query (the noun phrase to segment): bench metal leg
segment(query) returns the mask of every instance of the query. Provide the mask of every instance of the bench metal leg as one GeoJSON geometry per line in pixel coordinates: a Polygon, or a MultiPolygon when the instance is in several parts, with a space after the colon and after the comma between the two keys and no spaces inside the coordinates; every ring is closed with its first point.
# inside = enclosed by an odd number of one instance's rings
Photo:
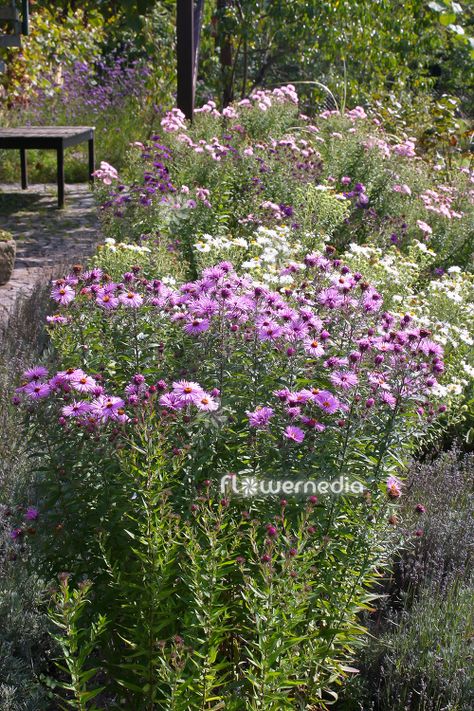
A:
{"type": "Polygon", "coordinates": [[[27,165],[26,151],[24,148],[20,148],[20,154],[21,176],[21,186],[24,191],[28,188],[27,165]]]}
{"type": "Polygon", "coordinates": [[[88,159],[89,179],[92,184],[94,182],[94,178],[93,174],[95,170],[95,155],[94,142],[94,138],[90,138],[88,142],[88,159]]]}
{"type": "Polygon", "coordinates": [[[64,149],[61,145],[61,147],[57,149],[57,176],[58,198],[58,208],[62,209],[64,206],[65,176],[64,175],[64,149]]]}

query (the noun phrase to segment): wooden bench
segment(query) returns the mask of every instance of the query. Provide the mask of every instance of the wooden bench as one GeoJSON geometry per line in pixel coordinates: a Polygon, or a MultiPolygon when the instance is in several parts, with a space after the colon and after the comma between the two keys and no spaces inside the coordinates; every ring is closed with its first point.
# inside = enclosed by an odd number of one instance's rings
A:
{"type": "Polygon", "coordinates": [[[94,146],[94,127],[46,127],[28,127],[0,128],[0,149],[19,149],[20,153],[21,173],[21,185],[23,190],[28,188],[26,149],[42,149],[57,150],[57,168],[58,208],[64,208],[64,188],[65,184],[64,169],[64,149],[88,141],[88,169],[89,179],[93,181],[93,173],[95,169],[94,146]]]}

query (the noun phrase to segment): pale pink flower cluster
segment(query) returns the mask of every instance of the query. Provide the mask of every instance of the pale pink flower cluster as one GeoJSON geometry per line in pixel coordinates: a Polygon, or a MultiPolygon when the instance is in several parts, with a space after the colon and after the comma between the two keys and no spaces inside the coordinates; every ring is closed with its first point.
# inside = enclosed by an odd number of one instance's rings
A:
{"type": "Polygon", "coordinates": [[[356,106],[355,108],[347,112],[347,116],[352,120],[359,119],[366,119],[367,115],[364,109],[360,106],[356,106]]]}
{"type": "Polygon", "coordinates": [[[421,220],[417,220],[417,225],[424,234],[426,236],[431,235],[433,232],[432,228],[426,223],[425,222],[421,220]]]}
{"type": "Polygon", "coordinates": [[[111,165],[105,161],[101,161],[100,168],[93,172],[92,175],[96,178],[100,180],[106,185],[111,185],[113,180],[118,180],[118,173],[116,169],[111,165]]]}
{"type": "Polygon", "coordinates": [[[393,151],[396,155],[409,158],[416,157],[415,146],[415,140],[406,138],[402,143],[397,144],[393,147],[393,151]]]}
{"type": "MultiPolygon", "coordinates": [[[[271,147],[274,148],[284,147],[289,149],[294,155],[301,155],[307,158],[313,155],[320,157],[320,154],[315,151],[315,149],[304,139],[297,140],[293,135],[277,141],[273,139],[270,142],[271,147]]],[[[256,148],[260,147],[265,148],[257,144],[256,148]]]]}
{"type": "Polygon", "coordinates": [[[220,143],[218,138],[214,137],[208,141],[201,139],[197,142],[194,142],[190,136],[185,133],[181,133],[176,137],[179,142],[184,143],[196,153],[199,154],[209,153],[212,159],[219,162],[223,156],[230,152],[230,148],[220,143]]]}
{"type": "Polygon", "coordinates": [[[423,202],[426,210],[436,213],[450,219],[456,218],[461,219],[463,214],[452,209],[452,204],[454,201],[454,189],[447,186],[441,186],[438,191],[429,189],[420,195],[420,198],[423,202]]]}
{"type": "Polygon", "coordinates": [[[393,191],[396,192],[407,195],[411,195],[412,193],[411,189],[408,185],[404,184],[394,184],[392,188],[393,191]]]}
{"type": "MultiPolygon", "coordinates": [[[[282,210],[279,205],[271,201],[263,201],[259,207],[272,213],[275,220],[279,221],[285,218],[286,216],[282,210]]],[[[248,218],[252,217],[249,214],[248,218]]]]}
{"type": "Polygon", "coordinates": [[[381,153],[384,158],[390,158],[391,154],[391,148],[389,144],[385,140],[375,137],[370,137],[363,145],[366,150],[377,148],[381,153]]]}
{"type": "Polygon", "coordinates": [[[168,133],[173,133],[181,130],[186,128],[185,119],[185,115],[179,108],[174,108],[165,114],[165,117],[161,121],[161,125],[164,131],[168,133]]]}
{"type": "Polygon", "coordinates": [[[206,113],[216,117],[222,116],[218,110],[215,101],[210,100],[201,107],[195,109],[195,113],[206,113]]]}

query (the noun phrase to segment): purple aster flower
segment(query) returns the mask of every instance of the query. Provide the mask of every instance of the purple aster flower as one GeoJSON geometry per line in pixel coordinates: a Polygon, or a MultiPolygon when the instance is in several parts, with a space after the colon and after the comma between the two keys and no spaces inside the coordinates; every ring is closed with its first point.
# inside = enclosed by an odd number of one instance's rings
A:
{"type": "Polygon", "coordinates": [[[274,410],[270,407],[262,406],[257,408],[253,411],[246,411],[246,414],[249,420],[249,425],[256,429],[265,429],[268,425],[270,418],[274,415],[274,410]]]}
{"type": "Polygon", "coordinates": [[[51,391],[51,386],[47,383],[41,383],[33,381],[22,388],[28,397],[35,400],[44,398],[50,395],[51,391]]]}
{"type": "Polygon", "coordinates": [[[334,309],[340,307],[344,302],[344,298],[338,290],[333,287],[329,288],[323,289],[318,296],[318,300],[321,305],[325,306],[330,309],[334,309]]]}
{"type": "Polygon", "coordinates": [[[425,355],[429,356],[433,356],[442,357],[444,352],[443,347],[439,344],[431,340],[427,339],[423,339],[419,346],[419,350],[421,350],[425,355]]]}
{"type": "Polygon", "coordinates": [[[163,395],[159,398],[159,402],[161,406],[165,408],[174,411],[180,410],[185,406],[182,400],[177,394],[172,392],[163,395]]]}
{"type": "Polygon", "coordinates": [[[301,443],[305,438],[305,434],[303,430],[295,426],[290,425],[286,427],[283,436],[287,439],[293,441],[297,443],[301,443]]]}
{"type": "Polygon", "coordinates": [[[305,426],[318,432],[323,432],[326,428],[325,424],[320,423],[315,419],[310,417],[304,416],[301,419],[301,421],[305,426]]]}
{"type": "Polygon", "coordinates": [[[208,330],[210,325],[209,319],[193,318],[185,325],[184,330],[189,334],[194,335],[199,334],[208,330]]]}
{"type": "Polygon", "coordinates": [[[286,388],[285,388],[278,390],[273,393],[277,398],[283,402],[287,401],[290,395],[290,391],[286,388]]]}
{"type": "Polygon", "coordinates": [[[28,521],[34,521],[38,519],[39,515],[39,511],[36,507],[32,506],[31,506],[27,508],[25,515],[25,520],[28,521]]]}
{"type": "Polygon", "coordinates": [[[375,290],[371,288],[364,292],[363,302],[364,308],[366,312],[373,312],[377,311],[381,308],[383,303],[383,299],[381,295],[375,290]]]}
{"type": "Polygon", "coordinates": [[[35,367],[25,370],[22,375],[22,378],[28,381],[35,381],[45,377],[48,375],[48,371],[45,367],[41,366],[35,366],[35,367]]]}
{"type": "Polygon", "coordinates": [[[20,528],[16,528],[10,531],[10,537],[12,540],[16,540],[20,538],[24,535],[24,530],[20,528]]]}
{"type": "Polygon", "coordinates": [[[340,402],[333,394],[326,390],[319,390],[314,396],[314,401],[322,410],[328,414],[332,414],[336,412],[340,407],[340,402]]]}
{"type": "Polygon", "coordinates": [[[337,387],[341,387],[343,389],[349,389],[355,386],[358,382],[358,378],[356,374],[352,372],[340,371],[335,371],[330,375],[330,379],[333,385],[337,387]]]}
{"type": "Polygon", "coordinates": [[[74,417],[79,417],[90,412],[91,410],[91,403],[84,401],[73,401],[72,403],[67,405],[62,408],[62,416],[67,418],[74,417]]]}

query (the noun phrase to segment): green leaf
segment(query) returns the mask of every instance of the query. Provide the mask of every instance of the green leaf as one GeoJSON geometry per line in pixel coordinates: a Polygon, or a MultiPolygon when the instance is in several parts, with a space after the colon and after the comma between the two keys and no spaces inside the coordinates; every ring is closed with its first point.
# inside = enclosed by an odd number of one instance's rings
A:
{"type": "Polygon", "coordinates": [[[439,16],[439,22],[444,26],[448,26],[455,22],[457,16],[453,13],[444,13],[439,16]]]}

